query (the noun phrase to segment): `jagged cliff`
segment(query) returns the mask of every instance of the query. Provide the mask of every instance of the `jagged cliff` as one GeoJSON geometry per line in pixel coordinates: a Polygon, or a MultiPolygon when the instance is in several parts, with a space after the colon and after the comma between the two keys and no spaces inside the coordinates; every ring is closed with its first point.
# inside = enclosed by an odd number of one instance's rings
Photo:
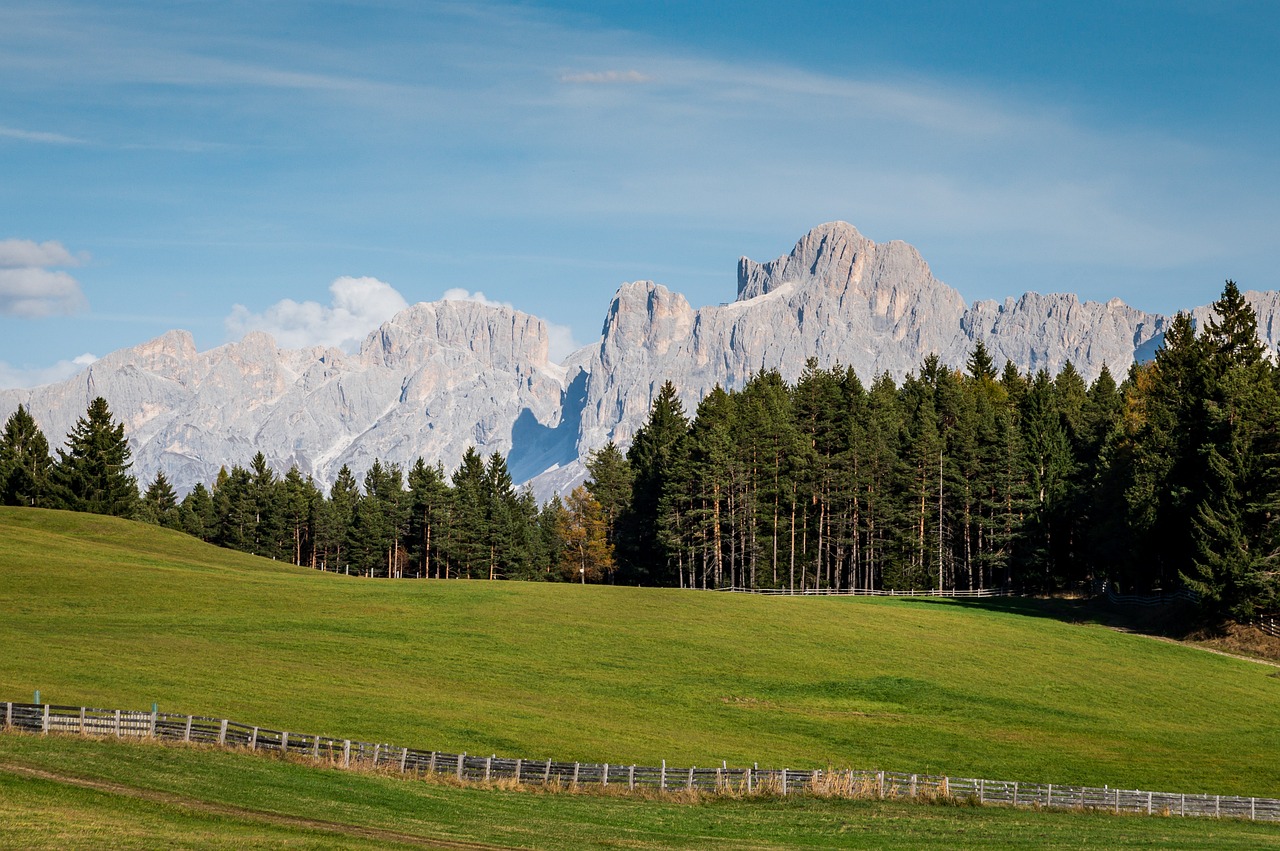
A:
{"type": "MultiPolygon", "coordinates": [[[[361,473],[375,457],[408,465],[419,455],[452,471],[468,446],[504,453],[517,482],[531,481],[542,497],[581,478],[580,456],[611,439],[625,445],[642,422],[662,381],[673,380],[690,410],[716,384],[737,388],[761,368],[778,368],[788,380],[798,376],[808,358],[851,366],[866,380],[885,371],[899,379],[933,352],[947,364],[962,365],[975,340],[983,340],[998,364],[1008,358],[1022,369],[1059,370],[1068,359],[1089,379],[1106,363],[1118,374],[1157,348],[1169,319],[1134,309],[1117,300],[1081,303],[1073,294],[1035,294],[967,306],[959,293],[936,279],[916,250],[904,242],[874,243],[848,224],[836,221],[809,231],[790,254],[767,263],[739,260],[737,300],[696,310],[680,295],[649,281],[624,284],[610,303],[600,340],[557,364],[549,362],[547,325],[536,317],[506,308],[454,301],[412,305],[369,335],[356,355],[333,349],[281,350],[263,333],[201,353],[188,333],[175,330],[147,343],[110,354],[66,382],[28,390],[0,392],[0,417],[25,403],[56,446],[95,396],[103,395],[124,424],[134,450],[135,472],[144,482],[162,468],[180,490],[214,478],[220,466],[245,462],[259,449],[279,471],[293,464],[327,484],[344,463],[361,473]]],[[[1280,293],[1246,293],[1258,312],[1262,339],[1275,348],[1280,293]]],[[[1192,311],[1199,322],[1209,315],[1203,306],[1192,311]]]]}

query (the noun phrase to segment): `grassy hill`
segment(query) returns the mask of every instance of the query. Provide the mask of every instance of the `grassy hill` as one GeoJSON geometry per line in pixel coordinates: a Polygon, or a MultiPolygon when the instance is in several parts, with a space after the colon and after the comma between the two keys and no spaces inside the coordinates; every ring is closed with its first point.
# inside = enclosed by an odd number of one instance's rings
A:
{"type": "Polygon", "coordinates": [[[508,583],[369,580],[322,574],[209,547],[185,536],[106,517],[0,508],[0,695],[76,705],[138,707],[223,716],[271,727],[467,752],[619,762],[811,767],[837,765],[1041,781],[1280,797],[1280,683],[1272,668],[1097,627],[1060,622],[1031,603],[979,606],[951,602],[834,598],[763,598],[670,590],[508,583]]]}
{"type": "Polygon", "coordinates": [[[0,737],[0,847],[45,848],[110,847],[114,848],[201,847],[380,848],[429,845],[456,848],[777,848],[1052,849],[1109,848],[1247,849],[1280,848],[1280,832],[1275,825],[1231,820],[1164,818],[812,798],[681,801],[468,788],[313,767],[259,755],[145,743],[15,735],[0,737]]]}

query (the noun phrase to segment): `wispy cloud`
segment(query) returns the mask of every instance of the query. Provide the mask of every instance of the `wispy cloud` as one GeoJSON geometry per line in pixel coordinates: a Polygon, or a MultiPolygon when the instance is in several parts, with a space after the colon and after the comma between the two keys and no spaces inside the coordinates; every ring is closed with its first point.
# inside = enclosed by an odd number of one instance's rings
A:
{"type": "Polygon", "coordinates": [[[652,77],[635,70],[620,71],[615,69],[597,72],[569,72],[561,73],[557,78],[561,83],[574,84],[638,84],[652,81],[652,77]]]}
{"type": "Polygon", "coordinates": [[[25,318],[37,318],[77,313],[87,307],[87,302],[78,282],[68,273],[58,268],[79,265],[82,259],[74,256],[60,243],[53,241],[38,243],[30,240],[7,239],[0,241],[0,314],[25,318]]]}
{"type": "Polygon", "coordinates": [[[26,130],[4,126],[0,126],[0,137],[15,139],[28,142],[61,145],[77,145],[86,144],[86,140],[53,132],[35,131],[26,130]]]}
{"type": "Polygon", "coordinates": [[[229,337],[237,339],[250,331],[263,331],[271,335],[281,347],[298,348],[314,346],[335,346],[354,351],[368,333],[406,307],[407,303],[400,293],[388,284],[371,277],[340,277],[330,285],[331,303],[327,307],[314,301],[297,302],[290,299],[281,300],[260,313],[253,313],[243,305],[236,303],[224,324],[229,337]]]}

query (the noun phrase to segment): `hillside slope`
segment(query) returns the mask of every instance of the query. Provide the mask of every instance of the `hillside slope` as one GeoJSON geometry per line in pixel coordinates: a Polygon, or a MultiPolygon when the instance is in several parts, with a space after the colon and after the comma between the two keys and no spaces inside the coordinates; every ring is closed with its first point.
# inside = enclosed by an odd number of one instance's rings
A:
{"type": "Polygon", "coordinates": [[[144,707],[236,718],[268,726],[475,753],[655,764],[662,758],[684,764],[751,763],[799,768],[833,765],[1196,792],[1279,795],[1280,685],[1271,668],[1094,627],[1058,622],[1030,602],[986,607],[938,601],[753,597],[690,591],[543,584],[367,580],[316,573],[206,546],[181,535],[126,521],[40,510],[0,509],[0,694],[26,701],[37,687],[45,701],[75,705],[144,707]]]}

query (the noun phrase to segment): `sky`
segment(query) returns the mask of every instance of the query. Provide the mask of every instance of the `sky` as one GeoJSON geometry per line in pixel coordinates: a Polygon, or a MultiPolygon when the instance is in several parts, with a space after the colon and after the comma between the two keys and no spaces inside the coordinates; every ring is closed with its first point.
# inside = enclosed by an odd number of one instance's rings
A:
{"type": "Polygon", "coordinates": [[[282,346],[337,345],[349,348],[405,304],[450,297],[508,304],[548,320],[556,357],[597,338],[612,296],[622,282],[654,279],[702,306],[735,299],[737,257],[773,260],[819,223],[848,220],[874,241],[906,240],[967,300],[1064,291],[1166,313],[1213,301],[1228,277],[1247,289],[1280,289],[1272,256],[1280,219],[1280,4],[1268,2],[847,2],[843,3],[388,0],[353,2],[80,2],[8,0],[0,6],[0,387],[30,386],[67,377],[104,354],[182,327],[205,349],[266,329],[282,346]]]}

